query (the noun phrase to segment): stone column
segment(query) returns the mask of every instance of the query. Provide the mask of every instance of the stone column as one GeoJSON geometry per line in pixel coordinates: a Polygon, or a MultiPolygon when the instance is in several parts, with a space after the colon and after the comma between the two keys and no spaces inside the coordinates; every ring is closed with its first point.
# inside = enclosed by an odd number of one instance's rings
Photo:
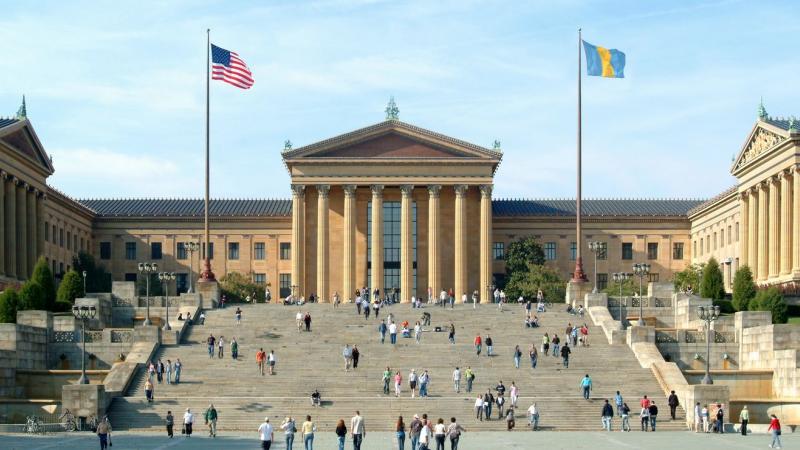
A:
{"type": "Polygon", "coordinates": [[[316,283],[317,295],[320,302],[324,302],[329,298],[328,285],[328,234],[329,212],[328,210],[330,185],[317,185],[318,198],[317,201],[317,240],[316,283]]]}
{"type": "Polygon", "coordinates": [[[781,220],[780,201],[780,186],[778,176],[772,176],[769,180],[769,226],[768,237],[769,255],[768,278],[776,278],[780,270],[780,224],[781,220]]]}
{"type": "Polygon", "coordinates": [[[442,289],[441,274],[440,238],[439,234],[440,222],[440,195],[441,185],[430,185],[428,188],[429,195],[428,210],[428,275],[429,285],[433,299],[437,298],[438,294],[442,289]]]}
{"type": "Polygon", "coordinates": [[[383,185],[371,185],[371,193],[372,191],[371,221],[371,289],[380,289],[383,294],[384,288],[384,253],[383,230],[383,185]]]}
{"type": "Polygon", "coordinates": [[[298,291],[291,293],[299,296],[302,289],[302,280],[304,273],[303,261],[304,257],[304,237],[305,185],[292,185],[292,215],[291,272],[292,284],[298,286],[298,291]]]}
{"type": "Polygon", "coordinates": [[[768,214],[769,210],[769,182],[765,181],[759,184],[758,219],[758,271],[757,280],[762,281],[766,280],[768,276],[768,246],[769,218],[768,214]]]}
{"type": "Polygon", "coordinates": [[[467,255],[466,246],[466,194],[468,189],[468,185],[458,185],[454,186],[455,194],[454,223],[454,295],[457,302],[461,302],[462,296],[466,292],[467,286],[467,263],[466,259],[467,255]]]}
{"type": "Polygon", "coordinates": [[[745,262],[751,270],[754,281],[758,276],[758,242],[759,218],[758,214],[759,188],[756,186],[749,188],[748,217],[749,215],[748,236],[747,240],[748,246],[748,258],[745,262]]]}
{"type": "MultiPolygon", "coordinates": [[[[45,254],[45,224],[44,203],[47,198],[46,194],[42,192],[39,192],[37,197],[36,208],[36,233],[37,251],[36,258],[45,254]]],[[[88,250],[90,247],[88,241],[88,235],[87,237],[87,253],[91,253],[88,250]]]]}
{"type": "Polygon", "coordinates": [[[6,251],[5,256],[6,275],[10,278],[16,278],[17,274],[17,259],[16,206],[16,186],[19,180],[14,177],[9,177],[8,182],[4,184],[5,194],[5,247],[6,251]]]}
{"type": "Polygon", "coordinates": [[[5,186],[8,175],[5,171],[0,170],[0,275],[5,275],[6,271],[6,255],[5,216],[6,218],[5,209],[5,186]]]}
{"type": "Polygon", "coordinates": [[[27,252],[27,272],[29,276],[32,275],[38,254],[37,242],[38,236],[38,227],[36,219],[36,214],[38,191],[32,187],[26,191],[27,201],[27,230],[26,234],[28,239],[27,252]]]}
{"type": "Polygon", "coordinates": [[[401,272],[400,277],[401,302],[404,303],[410,302],[410,298],[414,293],[411,292],[412,288],[413,266],[412,251],[412,232],[411,228],[412,224],[412,198],[414,185],[401,185],[401,244],[400,254],[401,258],[400,267],[401,272]]]}
{"type": "Polygon", "coordinates": [[[29,187],[28,183],[19,182],[16,191],[16,209],[17,213],[16,217],[17,223],[17,278],[23,280],[28,278],[27,267],[28,269],[27,254],[28,239],[27,232],[28,228],[27,221],[27,191],[29,187]]]}
{"type": "Polygon", "coordinates": [[[792,244],[793,249],[792,256],[792,271],[795,278],[800,277],[800,165],[792,167],[793,191],[793,199],[792,233],[793,237],[792,244]]]}
{"type": "Polygon", "coordinates": [[[748,265],[749,247],[749,234],[749,209],[750,197],[747,191],[741,193],[739,197],[740,203],[739,202],[740,212],[740,225],[739,236],[740,240],[739,244],[740,252],[740,258],[741,264],[748,265]]]}
{"type": "Polygon", "coordinates": [[[492,283],[492,185],[480,185],[481,196],[480,209],[480,285],[478,290],[481,303],[489,303],[491,299],[488,286],[492,283]]]}
{"type": "Polygon", "coordinates": [[[342,292],[340,292],[340,297],[344,302],[352,298],[355,287],[354,275],[355,273],[355,245],[356,223],[355,211],[356,191],[357,187],[354,185],[343,185],[344,197],[344,216],[343,245],[343,261],[342,274],[343,272],[342,292]]]}
{"type": "Polygon", "coordinates": [[[780,224],[780,238],[778,243],[780,250],[780,275],[787,275],[791,273],[792,265],[792,245],[794,238],[792,235],[792,199],[793,195],[792,190],[792,177],[788,170],[780,174],[780,187],[781,195],[780,199],[781,203],[780,210],[781,215],[780,224]]]}

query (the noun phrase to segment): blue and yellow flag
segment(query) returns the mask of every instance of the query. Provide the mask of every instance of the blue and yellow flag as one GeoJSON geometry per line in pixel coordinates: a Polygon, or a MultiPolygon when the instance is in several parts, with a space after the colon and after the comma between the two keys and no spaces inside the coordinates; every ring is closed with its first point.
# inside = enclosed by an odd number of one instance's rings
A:
{"type": "Polygon", "coordinates": [[[587,64],[587,75],[592,76],[598,76],[614,78],[624,78],[625,54],[615,49],[610,49],[590,44],[584,40],[583,45],[585,52],[587,64]]]}

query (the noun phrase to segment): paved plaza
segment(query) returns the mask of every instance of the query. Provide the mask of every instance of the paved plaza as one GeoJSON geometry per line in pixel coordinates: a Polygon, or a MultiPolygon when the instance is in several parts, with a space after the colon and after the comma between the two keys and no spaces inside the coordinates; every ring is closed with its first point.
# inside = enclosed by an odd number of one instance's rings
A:
{"type": "MultiPolygon", "coordinates": [[[[515,449],[545,448],[550,449],[590,449],[595,450],[644,449],[676,449],[687,450],[716,448],[737,449],[767,448],[771,438],[760,434],[743,437],[737,434],[713,435],[698,435],[688,432],[625,433],[583,432],[481,432],[464,434],[458,448],[464,450],[515,449]]],[[[248,435],[239,433],[222,436],[212,439],[198,435],[188,439],[180,437],[170,440],[161,434],[145,433],[116,433],[113,437],[113,450],[138,449],[224,449],[228,450],[260,448],[257,432],[248,435]]],[[[97,437],[89,434],[60,435],[33,437],[19,435],[0,435],[0,448],[8,450],[81,450],[99,448],[97,437]]],[[[362,447],[365,450],[392,450],[398,448],[392,432],[369,433],[362,447]]],[[[323,450],[336,448],[335,437],[331,431],[316,434],[315,448],[323,450]]],[[[789,434],[782,436],[784,448],[796,448],[800,441],[797,435],[789,434]]],[[[284,444],[280,440],[271,449],[285,450],[284,444]]],[[[303,449],[302,443],[296,438],[294,449],[303,449]]],[[[348,442],[346,448],[351,450],[352,444],[348,442]]]]}

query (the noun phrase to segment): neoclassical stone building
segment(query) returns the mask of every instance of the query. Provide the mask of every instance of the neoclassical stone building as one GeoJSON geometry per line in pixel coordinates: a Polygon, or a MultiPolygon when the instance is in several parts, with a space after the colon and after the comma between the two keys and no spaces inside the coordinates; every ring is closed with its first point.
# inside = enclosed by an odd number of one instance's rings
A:
{"type": "Polygon", "coordinates": [[[57,274],[69,269],[73,255],[84,249],[110,270],[115,280],[136,280],[138,262],[158,261],[162,269],[178,273],[178,290],[187,290],[191,279],[196,279],[206,251],[218,278],[230,272],[242,272],[282,297],[293,293],[307,296],[313,293],[328,302],[335,291],[347,299],[356,288],[398,289],[402,300],[452,288],[458,297],[477,291],[482,301],[487,300],[490,286],[503,284],[505,250],[511,241],[534,235],[544,247],[547,261],[567,279],[573,270],[577,245],[581,244],[587,273],[594,279],[594,257],[587,245],[592,240],[606,245],[597,255],[597,280],[601,288],[608,284],[612,272],[627,271],[637,262],[651,263],[650,281],[666,281],[689,264],[714,256],[728,263],[729,274],[744,261],[765,265],[759,281],[791,286],[798,281],[797,231],[797,189],[798,135],[790,123],[761,116],[733,169],[741,184],[711,200],[584,200],[582,239],[575,239],[575,206],[572,200],[508,200],[492,198],[495,176],[504,157],[498,145],[489,149],[411,125],[391,114],[382,122],[299,148],[286,147],[281,156],[292,180],[285,199],[211,200],[211,229],[209,245],[203,241],[203,200],[137,199],[71,199],[45,183],[55,168],[25,115],[0,120],[0,166],[3,188],[0,197],[0,284],[13,284],[27,278],[38,255],[44,255],[57,274]],[[198,243],[200,250],[191,253],[188,242],[198,243]]]}

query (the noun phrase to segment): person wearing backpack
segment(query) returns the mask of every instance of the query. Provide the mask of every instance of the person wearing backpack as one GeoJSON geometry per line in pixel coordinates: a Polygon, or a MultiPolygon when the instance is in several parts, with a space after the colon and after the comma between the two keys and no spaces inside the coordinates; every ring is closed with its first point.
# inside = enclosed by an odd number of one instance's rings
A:
{"type": "Polygon", "coordinates": [[[473,382],[475,378],[475,374],[472,370],[471,367],[467,367],[465,371],[465,379],[467,383],[467,385],[466,392],[471,393],[472,391],[473,382]]]}

